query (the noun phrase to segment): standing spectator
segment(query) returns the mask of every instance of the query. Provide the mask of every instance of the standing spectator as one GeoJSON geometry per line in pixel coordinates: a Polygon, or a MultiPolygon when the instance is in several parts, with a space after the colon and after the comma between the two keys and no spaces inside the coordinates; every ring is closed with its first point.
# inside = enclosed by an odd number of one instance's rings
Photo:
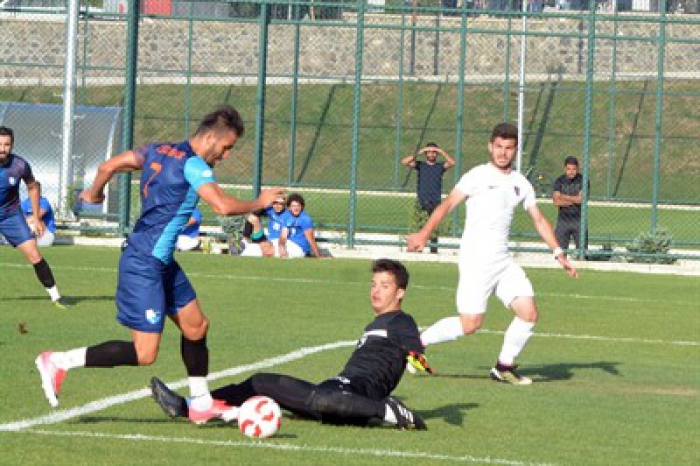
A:
{"type": "MultiPolygon", "coordinates": [[[[52,246],[55,240],[56,226],[54,212],[50,203],[45,197],[41,196],[39,203],[39,216],[44,223],[46,228],[42,236],[37,236],[35,233],[37,244],[38,246],[43,247],[52,246]]],[[[21,209],[25,216],[29,227],[32,232],[35,232],[35,230],[33,218],[33,212],[30,197],[21,202],[21,209]]]]}
{"type": "Polygon", "coordinates": [[[305,211],[305,199],[299,194],[294,193],[289,195],[287,202],[287,208],[291,215],[282,231],[278,241],[278,245],[279,257],[297,258],[302,257],[321,257],[315,238],[314,224],[311,218],[305,211]]]}
{"type": "Polygon", "coordinates": [[[40,210],[41,185],[34,177],[29,163],[21,157],[12,153],[14,141],[14,131],[8,127],[0,126],[0,232],[12,246],[22,251],[34,268],[37,277],[45,288],[53,303],[59,308],[66,309],[67,307],[57,289],[54,277],[50,267],[38,250],[37,243],[20,208],[19,193],[20,181],[25,182],[33,213],[31,220],[34,226],[34,236],[43,237],[46,227],[38,214],[40,210]]]}
{"type": "MultiPolygon", "coordinates": [[[[417,191],[418,201],[420,209],[430,215],[442,200],[442,182],[444,173],[455,165],[455,160],[447,152],[440,148],[435,142],[430,142],[416,154],[411,155],[404,157],[401,161],[402,164],[417,171],[417,191]],[[444,156],[445,162],[438,162],[438,156],[444,156]],[[417,160],[419,156],[425,154],[425,161],[417,160]]],[[[438,238],[435,234],[431,239],[431,253],[437,253],[437,245],[438,238]]]]}
{"type": "Polygon", "coordinates": [[[201,211],[197,208],[195,208],[190,216],[188,221],[178,235],[176,246],[177,250],[182,251],[190,251],[195,249],[200,245],[200,241],[199,237],[202,218],[201,211]]]}
{"type": "Polygon", "coordinates": [[[564,249],[568,249],[570,240],[573,237],[577,249],[587,248],[587,232],[581,233],[581,209],[583,178],[579,171],[579,163],[576,157],[570,156],[564,160],[565,173],[557,178],[553,185],[553,194],[552,198],[554,203],[558,208],[558,216],[556,224],[555,233],[558,242],[564,249]]]}
{"type": "Polygon", "coordinates": [[[572,277],[578,276],[556,240],[553,229],[537,205],[533,187],[525,177],[511,167],[517,151],[518,127],[503,122],[493,129],[488,146],[490,161],[465,173],[446,199],[440,204],[420,231],[408,237],[408,251],[421,251],[425,246],[431,233],[448,214],[461,204],[465,203],[467,214],[460,246],[459,277],[456,299],[459,316],[444,318],[425,330],[421,337],[424,346],[452,340],[475,332],[482,326],[489,296],[494,293],[515,316],[505,333],[501,352],[489,375],[495,380],[516,385],[529,385],[532,379],[518,375],[515,361],[530,339],[539,316],[532,285],[522,268],[514,261],[508,250],[508,238],[515,209],[521,204],[529,214],[539,235],[552,250],[556,261],[572,277]]]}

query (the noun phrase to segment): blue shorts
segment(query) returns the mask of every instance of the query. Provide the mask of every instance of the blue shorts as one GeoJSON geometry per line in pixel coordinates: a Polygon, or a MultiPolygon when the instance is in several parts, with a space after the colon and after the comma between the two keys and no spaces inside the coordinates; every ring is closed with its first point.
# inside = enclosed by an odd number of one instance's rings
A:
{"type": "Polygon", "coordinates": [[[178,313],[180,309],[196,298],[196,294],[188,279],[178,263],[174,261],[166,265],[155,257],[141,253],[132,246],[127,246],[121,256],[119,264],[118,283],[116,292],[117,320],[123,325],[134,330],[150,333],[162,333],[166,316],[172,316],[178,313]]]}
{"type": "Polygon", "coordinates": [[[14,248],[29,240],[34,237],[29,228],[25,217],[19,208],[14,212],[9,214],[5,217],[0,219],[0,232],[14,248]]]}

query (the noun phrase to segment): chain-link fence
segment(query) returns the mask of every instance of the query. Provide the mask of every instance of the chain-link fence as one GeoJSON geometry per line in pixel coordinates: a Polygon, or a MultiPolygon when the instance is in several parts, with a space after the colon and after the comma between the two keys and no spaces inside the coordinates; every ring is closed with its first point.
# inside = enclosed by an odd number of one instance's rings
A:
{"type": "MultiPolygon", "coordinates": [[[[238,107],[248,123],[247,135],[238,143],[233,159],[217,168],[217,178],[233,192],[247,197],[262,185],[281,185],[303,193],[319,230],[334,230],[348,246],[365,241],[400,245],[403,236],[416,228],[416,173],[400,162],[432,140],[456,159],[456,167],[445,173],[442,192],[447,193],[465,171],[488,160],[487,145],[491,129],[498,121],[520,121],[523,133],[520,169],[535,186],[545,213],[553,224],[558,214],[551,200],[553,183],[564,171],[564,157],[576,156],[590,188],[584,194],[582,223],[588,231],[589,257],[601,248],[623,253],[640,234],[669,233],[676,248],[697,249],[700,244],[700,160],[693,151],[700,139],[693,130],[700,99],[700,20],[692,1],[669,3],[659,13],[659,2],[529,2],[523,14],[521,3],[494,1],[425,3],[372,0],[367,3],[304,1],[268,2],[106,0],[82,3],[79,23],[77,104],[92,107],[133,107],[133,112],[123,111],[125,129],[133,131],[133,147],[149,141],[168,141],[189,138],[202,116],[223,101],[238,107]]],[[[41,7],[0,9],[3,22],[0,100],[27,104],[62,104],[66,1],[41,7]]],[[[515,218],[513,238],[522,248],[537,247],[535,229],[522,211],[515,218]]],[[[458,212],[442,227],[442,238],[460,236],[464,212],[458,212]]],[[[130,203],[121,202],[122,218],[133,218],[138,212],[138,192],[126,193],[130,203]]],[[[32,161],[61,156],[46,150],[35,153],[24,153],[32,161]]],[[[34,125],[30,120],[17,126],[18,140],[30,137],[22,128],[34,125]]],[[[74,185],[84,184],[77,173],[74,185]]]]}

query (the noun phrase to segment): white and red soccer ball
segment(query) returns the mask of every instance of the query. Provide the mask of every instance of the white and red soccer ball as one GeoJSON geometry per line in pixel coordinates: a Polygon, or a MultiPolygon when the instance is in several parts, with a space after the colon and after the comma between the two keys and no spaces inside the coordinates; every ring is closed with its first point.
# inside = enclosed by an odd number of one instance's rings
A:
{"type": "Polygon", "coordinates": [[[254,396],[245,401],[239,408],[238,419],[238,425],[240,429],[246,436],[254,438],[265,438],[273,436],[279,430],[281,419],[281,410],[278,404],[271,398],[264,396],[254,396]]]}

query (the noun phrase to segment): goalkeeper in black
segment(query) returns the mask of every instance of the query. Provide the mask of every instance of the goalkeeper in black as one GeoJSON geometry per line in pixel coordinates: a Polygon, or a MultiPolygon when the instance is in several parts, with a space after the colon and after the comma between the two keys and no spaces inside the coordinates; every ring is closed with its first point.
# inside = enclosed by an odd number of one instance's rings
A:
{"type": "MultiPolygon", "coordinates": [[[[390,396],[402,378],[407,362],[421,371],[433,373],[424,356],[418,327],[412,317],[401,310],[401,303],[408,285],[409,274],[402,263],[387,259],[373,261],[370,300],[376,317],[365,329],[364,333],[342,371],[336,376],[317,384],[285,375],[268,373],[258,373],[239,384],[231,384],[212,391],[212,397],[223,401],[231,407],[230,412],[223,416],[226,421],[237,418],[237,408],[251,396],[262,395],[272,398],[283,408],[301,417],[332,424],[366,425],[371,421],[384,421],[401,429],[427,430],[425,422],[396,398],[390,396]]],[[[150,383],[153,396],[164,411],[171,417],[187,416],[187,400],[171,390],[159,379],[153,378],[150,383]]]]}

